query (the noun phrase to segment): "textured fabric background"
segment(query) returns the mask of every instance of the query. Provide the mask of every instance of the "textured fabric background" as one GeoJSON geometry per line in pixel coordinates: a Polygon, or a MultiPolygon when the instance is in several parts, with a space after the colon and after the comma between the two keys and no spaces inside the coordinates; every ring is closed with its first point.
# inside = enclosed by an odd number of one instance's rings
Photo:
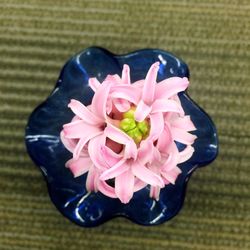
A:
{"type": "Polygon", "coordinates": [[[250,88],[250,0],[244,0],[178,0],[158,0],[154,1],[124,0],[92,0],[88,1],[74,0],[0,0],[0,231],[0,250],[55,249],[116,249],[151,250],[174,249],[219,250],[250,250],[250,88]],[[39,103],[45,99],[53,88],[61,68],[70,56],[91,45],[102,46],[116,53],[125,53],[136,49],[152,47],[168,50],[180,57],[188,64],[191,72],[191,85],[188,93],[212,116],[218,128],[220,143],[220,154],[217,160],[209,166],[196,172],[191,178],[184,207],[180,214],[171,221],[157,227],[142,227],[122,218],[115,219],[97,228],[91,229],[80,228],[61,216],[50,201],[45,183],[40,172],[31,161],[25,151],[24,138],[24,129],[29,114],[39,103]]]}

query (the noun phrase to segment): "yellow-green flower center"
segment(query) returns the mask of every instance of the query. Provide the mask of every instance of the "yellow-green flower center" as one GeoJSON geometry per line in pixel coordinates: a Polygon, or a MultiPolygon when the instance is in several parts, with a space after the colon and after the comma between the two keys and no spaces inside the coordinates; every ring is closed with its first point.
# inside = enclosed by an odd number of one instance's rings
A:
{"type": "Polygon", "coordinates": [[[123,114],[123,118],[120,122],[120,129],[122,130],[132,138],[137,144],[141,142],[141,140],[146,138],[148,135],[150,127],[149,122],[146,120],[139,122],[135,121],[134,115],[135,111],[135,108],[131,108],[130,110],[124,113],[123,114]]]}

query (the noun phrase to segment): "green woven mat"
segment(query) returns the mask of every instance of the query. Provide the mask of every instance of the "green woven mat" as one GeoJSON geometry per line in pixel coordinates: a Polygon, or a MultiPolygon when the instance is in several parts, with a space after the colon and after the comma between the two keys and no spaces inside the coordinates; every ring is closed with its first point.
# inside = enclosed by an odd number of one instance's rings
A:
{"type": "Polygon", "coordinates": [[[177,249],[216,250],[241,250],[250,249],[250,98],[250,0],[208,0],[174,1],[158,0],[154,1],[118,0],[0,0],[0,169],[0,250],[55,249],[118,249],[146,250],[177,249]],[[72,54],[92,45],[102,46],[116,53],[125,53],[136,49],[152,47],[168,50],[182,58],[188,63],[191,73],[190,95],[212,116],[218,128],[220,143],[220,154],[217,160],[209,166],[196,172],[191,178],[184,207],[180,214],[171,221],[157,227],[144,227],[136,225],[123,218],[115,219],[97,228],[91,229],[82,229],[61,216],[50,201],[45,183],[39,170],[31,161],[25,152],[24,139],[24,128],[29,114],[39,103],[45,99],[53,88],[61,67],[72,54]]]}

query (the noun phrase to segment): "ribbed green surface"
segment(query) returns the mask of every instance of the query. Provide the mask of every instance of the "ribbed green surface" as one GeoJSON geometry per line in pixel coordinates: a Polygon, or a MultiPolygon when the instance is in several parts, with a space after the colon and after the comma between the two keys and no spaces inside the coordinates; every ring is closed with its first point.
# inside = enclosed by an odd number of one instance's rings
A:
{"type": "Polygon", "coordinates": [[[177,249],[212,250],[250,250],[250,21],[250,0],[206,0],[176,1],[158,0],[154,1],[124,0],[93,0],[89,1],[71,0],[0,0],[0,198],[0,249],[6,250],[49,249],[113,249],[154,250],[177,249]],[[142,48],[152,47],[168,50],[182,58],[188,63],[191,73],[190,95],[211,115],[217,125],[220,139],[220,154],[216,162],[194,174],[189,184],[185,205],[181,213],[171,221],[160,226],[152,227],[141,227],[121,218],[113,220],[95,229],[83,229],[73,224],[59,214],[48,198],[46,186],[40,172],[31,161],[25,151],[24,140],[24,128],[29,114],[39,103],[45,99],[53,88],[63,63],[73,54],[91,45],[102,46],[116,53],[123,53],[142,48]]]}

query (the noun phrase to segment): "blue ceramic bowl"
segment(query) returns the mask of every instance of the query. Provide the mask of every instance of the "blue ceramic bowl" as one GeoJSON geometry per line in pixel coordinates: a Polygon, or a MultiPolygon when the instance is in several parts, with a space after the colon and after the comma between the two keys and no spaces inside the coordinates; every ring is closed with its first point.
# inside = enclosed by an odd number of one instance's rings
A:
{"type": "Polygon", "coordinates": [[[113,199],[105,196],[101,193],[88,193],[85,188],[86,174],[77,178],[73,177],[72,173],[65,167],[65,163],[71,156],[62,143],[59,136],[63,124],[68,123],[74,115],[67,106],[71,98],[77,99],[86,105],[90,104],[94,93],[88,85],[88,79],[96,76],[101,83],[108,74],[121,74],[123,64],[129,64],[131,71],[131,82],[145,78],[148,69],[155,61],[160,61],[160,68],[157,81],[161,81],[172,76],[189,77],[189,70],[185,63],[170,53],[155,49],[146,49],[123,55],[115,55],[101,48],[91,47],[72,57],[65,65],[62,70],[54,90],[44,103],[36,108],[31,115],[27,124],[25,137],[28,153],[37,166],[41,169],[47,182],[51,199],[60,212],[72,221],[84,227],[96,226],[117,216],[124,216],[136,223],[144,225],[153,225],[162,223],[170,219],[179,212],[183,204],[187,182],[195,169],[208,164],[216,158],[218,150],[218,140],[215,126],[207,114],[191,100],[187,93],[183,92],[179,94],[185,112],[190,115],[193,122],[197,129],[194,133],[198,136],[194,144],[195,151],[192,157],[186,162],[179,165],[183,172],[179,176],[175,185],[168,185],[161,191],[159,201],[149,198],[149,186],[137,192],[128,204],[123,204],[117,199],[113,199]]]}

